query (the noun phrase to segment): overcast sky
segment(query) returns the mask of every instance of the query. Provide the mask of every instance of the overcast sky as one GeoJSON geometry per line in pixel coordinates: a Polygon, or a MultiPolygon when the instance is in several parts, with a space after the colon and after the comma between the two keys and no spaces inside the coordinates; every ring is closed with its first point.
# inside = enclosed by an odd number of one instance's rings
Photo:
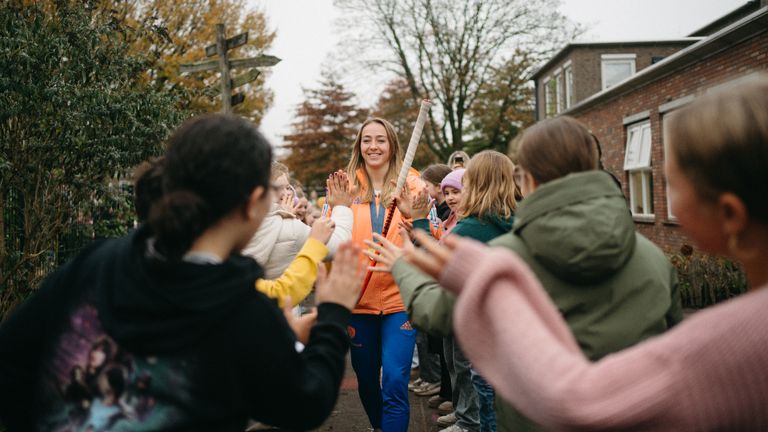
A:
{"type": "MultiPolygon", "coordinates": [[[[317,88],[323,66],[340,42],[335,35],[334,21],[338,13],[333,6],[333,0],[249,0],[251,5],[266,12],[269,23],[278,33],[270,53],[282,58],[282,62],[275,66],[266,84],[274,93],[274,103],[261,123],[261,129],[274,145],[281,146],[283,134],[288,133],[296,106],[303,100],[302,88],[317,88]]],[[[742,5],[747,0],[562,0],[561,12],[572,20],[586,25],[589,30],[583,39],[604,41],[665,39],[683,37],[742,5]]],[[[346,81],[351,90],[361,92],[368,90],[360,87],[360,83],[346,81]]],[[[368,104],[373,102],[362,97],[360,102],[368,104]]]]}

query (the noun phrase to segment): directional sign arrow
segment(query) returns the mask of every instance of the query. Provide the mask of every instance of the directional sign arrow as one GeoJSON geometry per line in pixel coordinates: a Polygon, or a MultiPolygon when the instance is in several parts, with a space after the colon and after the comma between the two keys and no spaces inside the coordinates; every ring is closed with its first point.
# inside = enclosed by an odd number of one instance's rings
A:
{"type": "MultiPolygon", "coordinates": [[[[226,51],[243,45],[247,43],[248,39],[248,32],[245,32],[227,39],[226,40],[226,51]]],[[[205,50],[206,56],[209,57],[213,56],[217,54],[217,44],[213,44],[206,47],[205,50]]]]}
{"type": "Polygon", "coordinates": [[[179,67],[179,72],[183,74],[184,73],[188,73],[199,72],[216,69],[218,66],[218,60],[210,60],[208,61],[199,62],[195,63],[181,64],[179,67]]]}
{"type": "Polygon", "coordinates": [[[232,68],[261,67],[266,67],[275,65],[281,61],[281,59],[277,57],[269,55],[262,55],[254,58],[232,59],[229,62],[229,66],[232,68]]]}
{"type": "MultiPolygon", "coordinates": [[[[252,69],[247,72],[239,75],[231,80],[231,88],[235,88],[241,86],[245,84],[253,81],[258,78],[261,72],[256,69],[252,69]]],[[[214,97],[220,94],[221,90],[220,81],[218,80],[205,90],[205,94],[211,97],[214,97]]]]}

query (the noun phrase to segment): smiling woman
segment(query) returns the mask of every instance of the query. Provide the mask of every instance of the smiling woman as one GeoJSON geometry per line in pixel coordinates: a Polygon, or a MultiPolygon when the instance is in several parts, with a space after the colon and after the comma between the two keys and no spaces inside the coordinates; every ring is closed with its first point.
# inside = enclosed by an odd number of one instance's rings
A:
{"type": "Polygon", "coordinates": [[[351,159],[347,167],[347,172],[357,188],[361,202],[369,202],[374,200],[377,190],[382,198],[382,204],[387,207],[393,194],[394,186],[390,183],[395,180],[399,172],[403,155],[394,127],[386,120],[378,118],[373,118],[366,121],[359,131],[354,145],[351,159]]]}
{"type": "MultiPolygon", "coordinates": [[[[388,431],[407,431],[409,418],[408,385],[410,366],[416,334],[409,321],[396,284],[389,273],[374,273],[353,312],[348,328],[352,344],[351,351],[352,364],[358,378],[360,398],[373,428],[388,431]]],[[[356,202],[351,206],[354,216],[352,240],[362,246],[365,240],[372,240],[372,233],[381,233],[389,204],[396,195],[395,182],[403,160],[403,154],[394,128],[387,120],[375,118],[366,121],[359,130],[347,169],[348,174],[357,190],[356,202]]],[[[406,180],[410,193],[425,188],[417,171],[411,170],[406,180]]],[[[400,222],[409,220],[408,207],[394,209],[391,225],[396,227],[400,222]]],[[[392,241],[401,244],[397,230],[391,229],[387,237],[392,241]]]]}

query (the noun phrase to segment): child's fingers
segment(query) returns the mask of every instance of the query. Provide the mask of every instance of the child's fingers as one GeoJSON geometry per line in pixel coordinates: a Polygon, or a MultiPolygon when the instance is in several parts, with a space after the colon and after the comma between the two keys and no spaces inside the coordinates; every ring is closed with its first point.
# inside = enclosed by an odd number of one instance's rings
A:
{"type": "Polygon", "coordinates": [[[437,259],[446,262],[451,258],[451,250],[439,244],[430,236],[420,230],[415,230],[413,234],[415,238],[419,243],[420,245],[437,259]]]}

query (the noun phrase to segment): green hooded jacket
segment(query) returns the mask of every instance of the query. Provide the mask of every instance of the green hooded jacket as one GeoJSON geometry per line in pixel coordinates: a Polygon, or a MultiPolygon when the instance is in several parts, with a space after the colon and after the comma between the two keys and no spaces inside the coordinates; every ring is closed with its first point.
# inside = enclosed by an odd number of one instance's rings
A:
{"type": "MultiPolygon", "coordinates": [[[[636,232],[624,195],[607,173],[599,170],[573,174],[544,184],[519,204],[513,232],[496,238],[490,245],[513,249],[530,266],[563,315],[586,357],[594,361],[665,331],[682,320],[682,313],[674,268],[659,248],[636,232]]],[[[498,431],[521,431],[542,430],[497,397],[496,407],[498,431]]]]}

